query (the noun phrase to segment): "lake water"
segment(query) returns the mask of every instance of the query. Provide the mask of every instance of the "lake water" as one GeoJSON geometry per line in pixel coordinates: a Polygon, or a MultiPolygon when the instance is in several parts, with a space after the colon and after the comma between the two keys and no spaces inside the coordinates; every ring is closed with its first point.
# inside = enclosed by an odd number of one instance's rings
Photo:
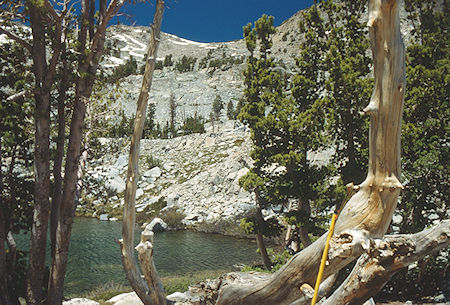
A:
{"type": "MultiPolygon", "coordinates": [[[[249,264],[261,258],[256,252],[257,247],[254,241],[234,238],[215,234],[210,234],[186,231],[155,233],[154,246],[154,258],[156,267],[160,276],[188,274],[196,271],[230,269],[237,264],[249,264]]],[[[65,282],[65,294],[79,294],[90,290],[102,284],[110,282],[128,284],[122,265],[120,248],[116,241],[121,238],[121,222],[100,221],[92,218],[76,218],[73,226],[68,263],[65,282]]],[[[18,246],[23,249],[28,247],[28,239],[23,235],[19,235],[17,239],[18,246]]],[[[136,229],[135,246],[140,241],[140,233],[136,229]]]]}

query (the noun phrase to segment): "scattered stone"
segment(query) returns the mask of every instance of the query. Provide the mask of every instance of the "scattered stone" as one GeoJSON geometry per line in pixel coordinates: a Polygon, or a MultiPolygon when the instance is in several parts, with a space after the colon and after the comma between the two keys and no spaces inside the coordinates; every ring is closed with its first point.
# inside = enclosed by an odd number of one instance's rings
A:
{"type": "Polygon", "coordinates": [[[108,177],[109,175],[110,179],[113,179],[118,176],[120,172],[118,171],[120,170],[114,167],[112,167],[109,172],[108,177]]]}
{"type": "Polygon", "coordinates": [[[99,220],[103,221],[107,221],[108,220],[108,216],[110,215],[107,214],[100,214],[99,219],[99,220]]]}
{"type": "Polygon", "coordinates": [[[205,147],[210,147],[214,145],[215,143],[215,138],[209,137],[207,137],[204,142],[205,147]]]}

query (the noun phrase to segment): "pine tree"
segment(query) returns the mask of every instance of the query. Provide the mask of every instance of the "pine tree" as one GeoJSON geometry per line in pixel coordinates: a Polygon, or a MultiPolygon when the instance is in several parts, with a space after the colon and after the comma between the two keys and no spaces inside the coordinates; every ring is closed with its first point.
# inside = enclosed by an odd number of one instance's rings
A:
{"type": "Polygon", "coordinates": [[[325,17],[329,21],[324,24],[327,38],[325,49],[325,70],[329,76],[325,83],[326,95],[328,102],[328,117],[330,121],[328,131],[333,138],[336,148],[334,161],[338,166],[344,185],[350,182],[361,183],[366,171],[367,158],[368,152],[364,148],[368,147],[368,117],[361,114],[370,97],[373,82],[369,76],[371,58],[367,54],[369,43],[366,24],[360,21],[365,10],[366,1],[352,1],[346,0],[341,2],[326,1],[321,3],[325,17]]]}
{"type": "Polygon", "coordinates": [[[217,94],[215,100],[214,98],[213,107],[214,118],[217,122],[220,118],[220,114],[222,110],[224,107],[223,102],[220,96],[218,95],[217,94]]]}
{"type": "Polygon", "coordinates": [[[229,120],[233,120],[236,119],[236,110],[235,112],[233,101],[230,100],[227,105],[227,116],[229,120]]]}
{"type": "Polygon", "coordinates": [[[274,99],[282,97],[279,85],[279,78],[274,70],[274,65],[273,60],[268,58],[268,54],[272,44],[270,36],[275,33],[272,16],[264,15],[256,21],[253,29],[251,22],[243,27],[245,42],[250,55],[247,61],[247,66],[244,71],[244,78],[245,90],[244,88],[243,106],[238,116],[239,119],[250,127],[251,131],[251,138],[253,142],[253,149],[250,155],[254,161],[254,165],[247,174],[240,179],[239,183],[245,190],[255,193],[256,208],[254,216],[244,219],[242,223],[243,227],[249,232],[256,234],[258,247],[262,256],[265,265],[267,269],[271,269],[271,263],[267,253],[263,238],[263,235],[269,236],[277,232],[276,227],[270,228],[262,215],[262,209],[268,206],[266,191],[266,174],[263,169],[264,165],[267,164],[265,157],[263,154],[264,146],[264,139],[265,131],[262,125],[265,118],[265,109],[274,99]],[[255,56],[255,49],[258,42],[259,48],[258,56],[255,56]]]}
{"type": "Polygon", "coordinates": [[[407,68],[407,89],[405,99],[402,140],[403,144],[403,174],[408,186],[403,195],[400,205],[404,218],[401,229],[405,232],[416,232],[421,230],[432,223],[433,219],[428,217],[432,214],[437,215],[439,219],[446,219],[447,215],[450,184],[446,175],[449,171],[449,156],[448,133],[450,113],[449,102],[449,72],[450,64],[448,7],[446,5],[440,10],[440,1],[421,1],[409,0],[404,4],[408,11],[408,18],[414,23],[413,38],[413,44],[407,48],[407,57],[409,61],[407,68]]]}
{"type": "Polygon", "coordinates": [[[176,137],[176,110],[178,105],[177,104],[175,100],[175,96],[172,91],[169,97],[169,109],[170,125],[169,129],[171,134],[171,138],[176,137]]]}

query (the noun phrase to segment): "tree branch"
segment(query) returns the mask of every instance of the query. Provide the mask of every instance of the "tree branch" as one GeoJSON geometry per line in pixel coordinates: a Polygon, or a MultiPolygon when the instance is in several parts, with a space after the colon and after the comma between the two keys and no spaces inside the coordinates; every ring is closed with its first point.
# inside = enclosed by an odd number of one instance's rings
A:
{"type": "Polygon", "coordinates": [[[48,11],[55,21],[55,22],[59,23],[60,20],[62,16],[58,15],[58,14],[51,3],[47,0],[45,0],[44,3],[45,6],[48,11]]]}
{"type": "Polygon", "coordinates": [[[330,305],[347,304],[352,305],[361,304],[377,293],[396,272],[427,255],[434,253],[450,245],[450,220],[446,220],[438,225],[415,234],[386,236],[381,240],[372,240],[370,250],[360,257],[350,275],[322,305],[330,305]]]}
{"type": "Polygon", "coordinates": [[[8,31],[1,27],[0,28],[0,34],[4,34],[9,38],[15,41],[20,44],[27,49],[30,53],[32,52],[32,48],[31,44],[30,44],[18,36],[8,31]]]}
{"type": "Polygon", "coordinates": [[[33,91],[27,90],[25,90],[18,93],[14,94],[10,96],[5,100],[8,102],[14,102],[19,100],[23,100],[28,97],[31,96],[32,92],[33,91]]]}

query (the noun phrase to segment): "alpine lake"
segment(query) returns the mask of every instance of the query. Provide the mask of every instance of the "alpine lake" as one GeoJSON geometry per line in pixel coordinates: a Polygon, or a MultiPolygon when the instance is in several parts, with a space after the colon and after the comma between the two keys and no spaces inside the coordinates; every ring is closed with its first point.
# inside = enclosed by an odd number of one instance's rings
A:
{"type": "MultiPolygon", "coordinates": [[[[252,263],[261,258],[256,251],[257,247],[253,240],[243,239],[216,234],[212,234],[189,231],[167,231],[169,232],[156,233],[154,237],[154,258],[156,269],[161,277],[168,276],[187,275],[202,271],[215,270],[237,270],[236,266],[252,263]]],[[[101,221],[94,218],[76,217],[73,224],[67,270],[65,280],[65,295],[80,295],[106,283],[111,283],[128,285],[121,259],[120,247],[116,240],[121,238],[122,222],[101,221]]],[[[27,250],[29,246],[29,234],[20,234],[15,237],[19,249],[27,250]]],[[[135,233],[135,246],[140,242],[140,229],[136,228],[135,233]]],[[[47,247],[47,265],[49,265],[49,241],[47,247]]]]}

